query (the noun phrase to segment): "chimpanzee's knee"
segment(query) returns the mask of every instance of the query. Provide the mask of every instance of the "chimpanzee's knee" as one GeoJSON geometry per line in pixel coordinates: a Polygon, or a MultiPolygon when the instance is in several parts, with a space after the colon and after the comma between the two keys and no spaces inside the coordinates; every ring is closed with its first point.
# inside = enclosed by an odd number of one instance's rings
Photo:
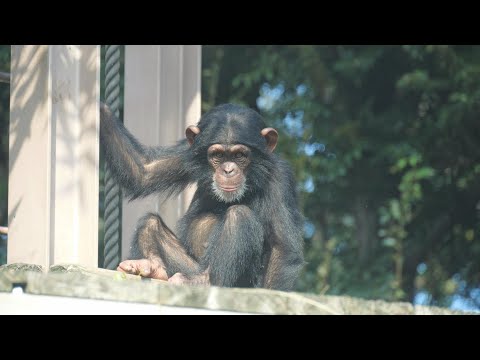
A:
{"type": "Polygon", "coordinates": [[[136,227],[138,231],[147,230],[154,230],[158,231],[161,226],[162,222],[162,221],[161,217],[157,214],[152,213],[148,213],[141,218],[140,218],[138,222],[136,227]]]}
{"type": "Polygon", "coordinates": [[[140,218],[137,224],[130,250],[130,259],[140,259],[148,257],[149,254],[158,252],[156,244],[160,236],[161,238],[164,231],[164,224],[161,218],[158,214],[148,213],[141,218],[140,218]]]}
{"type": "Polygon", "coordinates": [[[233,248],[240,252],[244,252],[248,254],[261,252],[263,241],[263,229],[261,224],[250,208],[244,205],[233,205],[227,209],[223,226],[223,234],[222,239],[228,243],[234,243],[233,248]]]}

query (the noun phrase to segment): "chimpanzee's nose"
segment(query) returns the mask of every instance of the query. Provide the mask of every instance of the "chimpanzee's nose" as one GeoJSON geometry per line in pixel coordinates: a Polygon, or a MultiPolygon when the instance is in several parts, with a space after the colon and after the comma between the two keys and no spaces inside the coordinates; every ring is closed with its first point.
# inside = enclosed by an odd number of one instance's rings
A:
{"type": "Polygon", "coordinates": [[[234,175],[235,166],[234,165],[232,162],[226,162],[228,163],[224,163],[222,167],[225,175],[227,176],[231,176],[234,175]]]}

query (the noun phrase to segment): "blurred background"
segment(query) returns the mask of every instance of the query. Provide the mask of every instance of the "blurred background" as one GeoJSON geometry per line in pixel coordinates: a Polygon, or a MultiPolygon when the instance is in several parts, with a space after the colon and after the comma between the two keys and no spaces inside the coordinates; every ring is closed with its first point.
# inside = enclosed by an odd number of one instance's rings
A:
{"type": "MultiPolygon", "coordinates": [[[[259,111],[280,134],[280,143],[276,150],[290,162],[296,174],[302,210],[305,216],[305,244],[307,265],[297,286],[298,291],[331,295],[347,295],[369,299],[381,299],[480,311],[480,46],[414,45],[373,46],[245,45],[204,45],[202,51],[202,112],[218,104],[229,102],[246,105],[259,111]]],[[[9,85],[0,82],[0,226],[7,224],[9,85]]],[[[0,45],[0,71],[9,71],[10,45],[0,45]]],[[[0,264],[6,263],[6,237],[0,238],[0,264]]]]}

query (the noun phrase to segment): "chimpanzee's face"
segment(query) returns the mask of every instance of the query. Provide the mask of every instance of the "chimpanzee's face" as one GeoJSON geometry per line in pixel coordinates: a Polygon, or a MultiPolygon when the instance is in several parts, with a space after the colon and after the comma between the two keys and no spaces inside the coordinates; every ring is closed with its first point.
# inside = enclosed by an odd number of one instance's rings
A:
{"type": "Polygon", "coordinates": [[[247,168],[251,161],[251,151],[247,146],[239,144],[232,145],[214,144],[209,147],[207,153],[209,163],[213,169],[212,184],[213,191],[218,200],[229,203],[240,200],[244,195],[247,189],[246,180],[247,168]]]}

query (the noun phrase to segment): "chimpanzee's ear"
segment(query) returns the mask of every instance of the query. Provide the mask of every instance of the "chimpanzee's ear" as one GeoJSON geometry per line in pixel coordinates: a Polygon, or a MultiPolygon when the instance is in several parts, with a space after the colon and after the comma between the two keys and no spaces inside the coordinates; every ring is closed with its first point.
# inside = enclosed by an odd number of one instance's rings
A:
{"type": "Polygon", "coordinates": [[[278,137],[278,133],[275,129],[271,128],[266,128],[261,131],[261,134],[265,139],[267,143],[267,147],[269,148],[270,152],[273,152],[277,144],[278,137]]]}
{"type": "Polygon", "coordinates": [[[187,139],[190,145],[192,145],[194,141],[195,136],[199,134],[200,133],[200,129],[196,126],[192,125],[188,127],[185,132],[186,136],[187,139]]]}

